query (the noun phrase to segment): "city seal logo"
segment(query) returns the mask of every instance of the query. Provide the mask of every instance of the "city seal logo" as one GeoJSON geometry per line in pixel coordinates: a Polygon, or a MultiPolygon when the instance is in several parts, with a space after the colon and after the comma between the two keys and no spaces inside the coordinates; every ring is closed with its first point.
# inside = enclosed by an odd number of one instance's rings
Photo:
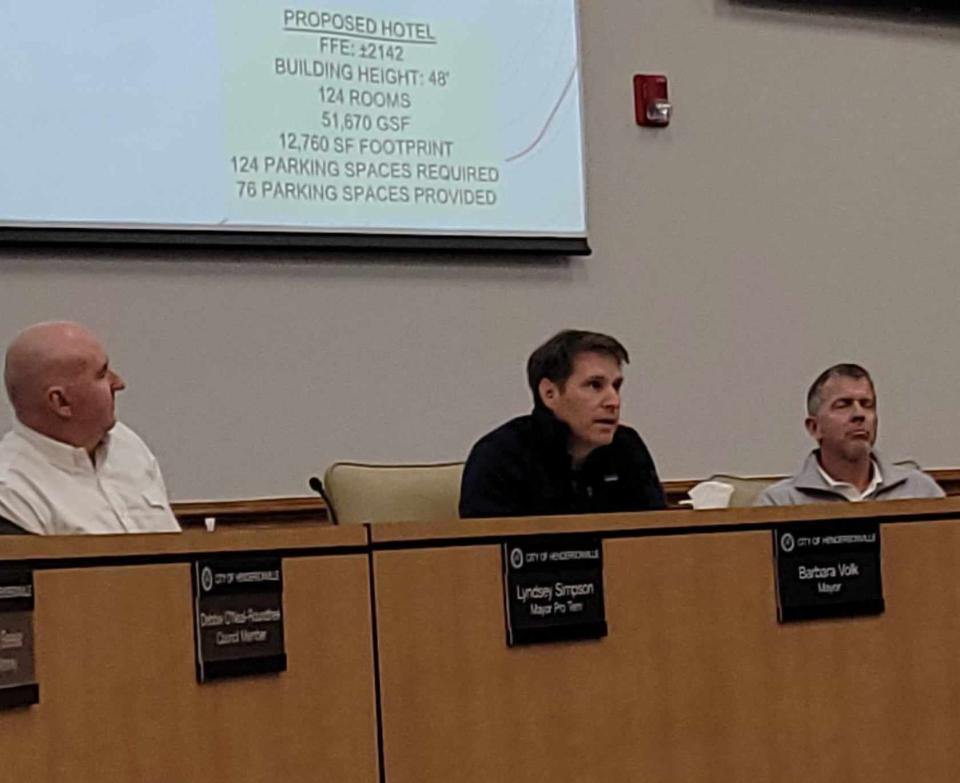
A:
{"type": "Polygon", "coordinates": [[[522,550],[518,548],[514,548],[510,553],[510,564],[515,569],[520,569],[524,563],[524,558],[522,550]]]}
{"type": "Polygon", "coordinates": [[[784,533],[780,539],[781,550],[786,553],[789,553],[793,551],[795,547],[795,540],[791,533],[784,533]]]}
{"type": "Polygon", "coordinates": [[[207,566],[202,569],[201,576],[201,584],[204,591],[209,592],[213,586],[213,576],[211,567],[207,566]]]}

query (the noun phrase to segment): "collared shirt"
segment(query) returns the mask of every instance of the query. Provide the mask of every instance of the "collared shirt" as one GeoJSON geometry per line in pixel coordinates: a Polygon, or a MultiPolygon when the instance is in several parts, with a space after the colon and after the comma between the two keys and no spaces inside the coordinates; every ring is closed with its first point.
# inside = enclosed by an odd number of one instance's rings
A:
{"type": "Polygon", "coordinates": [[[853,484],[836,480],[825,471],[817,461],[817,469],[828,486],[851,502],[860,502],[868,499],[882,483],[883,477],[876,460],[871,460],[872,477],[868,485],[862,493],[853,484]]]}
{"type": "Polygon", "coordinates": [[[163,532],[178,532],[180,528],[170,508],[164,483],[156,459],[139,437],[122,423],[116,424],[95,452],[93,462],[86,450],[48,438],[15,420],[13,429],[0,440],[0,515],[31,533],[52,535],[163,532]]]}

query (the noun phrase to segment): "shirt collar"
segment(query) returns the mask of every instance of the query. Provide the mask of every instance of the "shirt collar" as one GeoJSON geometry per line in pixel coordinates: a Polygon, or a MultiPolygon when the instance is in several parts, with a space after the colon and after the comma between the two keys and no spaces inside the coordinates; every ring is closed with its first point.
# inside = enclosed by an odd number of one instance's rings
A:
{"type": "MultiPolygon", "coordinates": [[[[573,470],[572,458],[568,450],[571,433],[570,427],[545,406],[536,405],[532,413],[536,447],[549,464],[560,466],[568,470],[573,470]]],[[[594,448],[576,470],[582,473],[588,465],[591,465],[599,459],[611,448],[607,445],[594,448]]]]}
{"type": "MultiPolygon", "coordinates": [[[[14,418],[13,431],[38,451],[53,465],[62,469],[75,471],[80,470],[89,472],[94,470],[94,466],[86,450],[54,439],[40,433],[14,418]]],[[[102,462],[100,455],[109,443],[109,432],[96,450],[97,462],[102,462]]]]}
{"type": "Polygon", "coordinates": [[[847,482],[837,481],[821,466],[818,459],[816,463],[816,468],[820,475],[829,487],[853,502],[864,500],[874,493],[877,488],[883,483],[883,477],[879,465],[875,459],[871,459],[872,476],[868,485],[862,493],[853,485],[847,482]]]}
{"type": "Polygon", "coordinates": [[[570,435],[570,427],[544,406],[536,406],[533,411],[532,417],[539,445],[550,453],[562,452],[566,454],[567,445],[570,435]]]}

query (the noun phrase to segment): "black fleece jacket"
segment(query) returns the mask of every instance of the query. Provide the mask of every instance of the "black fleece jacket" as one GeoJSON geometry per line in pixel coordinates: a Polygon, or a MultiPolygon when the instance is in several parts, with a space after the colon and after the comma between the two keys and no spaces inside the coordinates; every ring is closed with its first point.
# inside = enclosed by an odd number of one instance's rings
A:
{"type": "Polygon", "coordinates": [[[574,470],[567,450],[570,428],[547,410],[536,408],[531,415],[515,418],[486,435],[475,444],[467,460],[462,479],[459,509],[461,518],[561,515],[652,510],[665,508],[664,494],[651,456],[637,431],[623,425],[619,426],[610,445],[599,447],[590,453],[578,470],[574,470]]]}

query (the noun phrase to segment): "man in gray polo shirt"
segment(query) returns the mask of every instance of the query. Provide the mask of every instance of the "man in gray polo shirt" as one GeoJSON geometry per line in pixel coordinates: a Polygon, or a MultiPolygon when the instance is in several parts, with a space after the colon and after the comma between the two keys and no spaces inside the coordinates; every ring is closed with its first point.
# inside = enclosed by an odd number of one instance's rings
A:
{"type": "Polygon", "coordinates": [[[856,364],[837,364],[820,374],[808,391],[806,429],[819,446],[806,459],[800,472],[767,488],[757,498],[756,505],[792,505],[844,501],[885,500],[944,497],[944,492],[932,478],[917,469],[888,462],[873,448],[877,434],[876,395],[872,380],[866,370],[856,364]]]}

